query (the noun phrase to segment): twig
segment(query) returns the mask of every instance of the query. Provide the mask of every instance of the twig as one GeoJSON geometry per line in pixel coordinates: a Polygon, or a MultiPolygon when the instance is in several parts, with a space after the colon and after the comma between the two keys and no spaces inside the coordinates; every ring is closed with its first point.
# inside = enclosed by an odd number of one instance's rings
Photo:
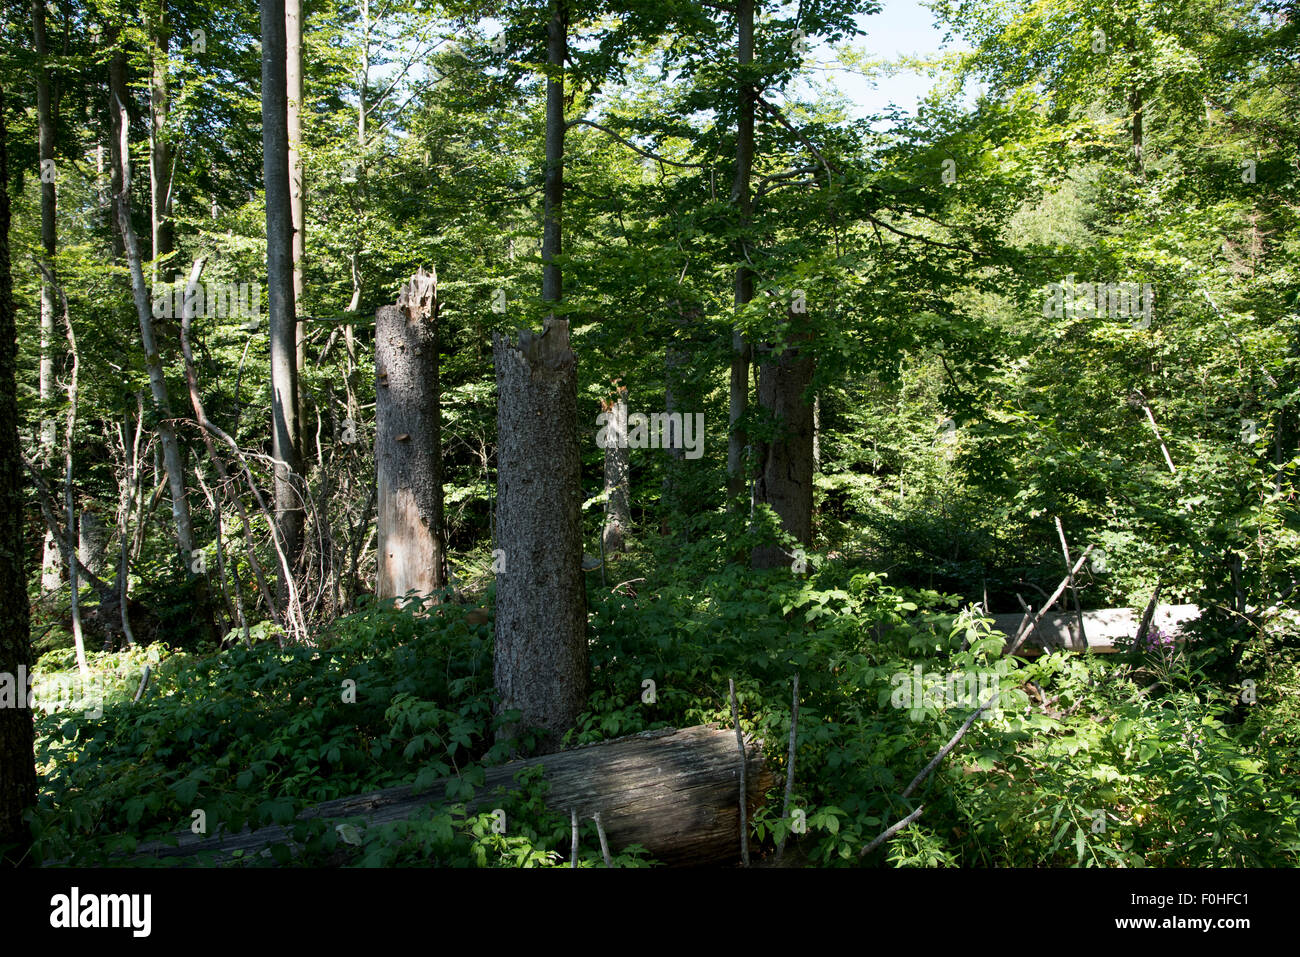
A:
{"type": "MultiPolygon", "coordinates": [[[[796,671],[793,680],[791,726],[788,751],[787,774],[782,817],[788,820],[793,788],[795,771],[797,730],[799,695],[799,675],[796,671]]],[[[788,833],[786,833],[778,841],[776,851],[776,861],[780,863],[788,833]]]]}
{"type": "Polygon", "coordinates": [[[1090,651],[1090,646],[1087,641],[1083,615],[1079,598],[1079,592],[1074,580],[1074,576],[1071,567],[1071,562],[1069,549],[1061,520],[1056,515],[1055,522],[1060,540],[1069,579],[1069,586],[1078,620],[1078,633],[1085,652],[1090,651]]]}
{"type": "Polygon", "coordinates": [[[860,851],[860,857],[865,856],[877,848],[919,817],[925,807],[921,804],[907,816],[885,830],[860,851]]]}
{"type": "MultiPolygon", "coordinates": [[[[900,796],[904,799],[908,798],[913,792],[957,745],[980,715],[998,698],[999,690],[995,689],[988,699],[968,717],[960,728],[953,736],[912,781],[900,796]]],[[[905,818],[885,830],[860,851],[860,857],[864,856],[881,845],[904,827],[918,818],[925,805],[920,805],[905,818]]]]}
{"type": "Polygon", "coordinates": [[[953,749],[967,732],[979,716],[990,707],[1000,694],[1000,689],[995,689],[988,699],[967,718],[961,727],[945,745],[918,774],[902,793],[901,798],[907,798],[917,788],[953,749]]]}
{"type": "Polygon", "coordinates": [[[133,698],[133,702],[139,702],[148,684],[151,674],[151,666],[146,665],[136,692],[133,698]]]}
{"type": "MultiPolygon", "coordinates": [[[[1046,613],[1050,610],[1065,591],[1073,574],[1078,572],[1085,562],[1093,547],[1089,545],[1080,556],[1066,577],[1043,605],[1035,617],[1030,630],[1035,629],[1046,613]]],[[[1022,625],[1019,633],[1006,654],[1010,656],[1015,654],[1029,633],[1022,625]]]]}
{"type": "Polygon", "coordinates": [[[746,753],[739,718],[734,679],[729,679],[730,701],[732,714],[740,757],[740,784],[739,791],[740,835],[742,859],[744,866],[748,867],[750,863],[747,834],[747,818],[746,753]]]}
{"type": "Polygon", "coordinates": [[[577,868],[579,841],[579,824],[576,809],[571,809],[571,823],[572,831],[570,868],[577,868]]]}
{"type": "Polygon", "coordinates": [[[608,868],[613,866],[605,832],[601,820],[599,812],[596,812],[593,817],[597,828],[601,850],[605,865],[608,868]]]}

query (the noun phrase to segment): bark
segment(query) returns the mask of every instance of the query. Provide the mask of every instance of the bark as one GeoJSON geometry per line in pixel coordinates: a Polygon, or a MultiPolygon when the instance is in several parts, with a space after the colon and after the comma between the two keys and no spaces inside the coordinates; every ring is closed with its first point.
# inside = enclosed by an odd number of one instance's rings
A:
{"type": "MultiPolygon", "coordinates": [[[[782,527],[807,549],[812,546],[813,474],[813,405],[806,395],[814,370],[814,362],[807,350],[810,334],[802,331],[791,335],[785,349],[776,357],[770,351],[760,370],[758,396],[761,407],[771,418],[775,431],[773,437],[757,444],[759,471],[755,486],[755,502],[769,504],[781,520],[782,527]]],[[[765,545],[754,548],[752,562],[754,568],[772,568],[791,565],[791,557],[778,545],[765,545]]]]}
{"type": "MultiPolygon", "coordinates": [[[[268,265],[268,300],[272,401],[272,453],[275,460],[275,510],[277,529],[291,574],[296,570],[301,552],[304,515],[302,490],[300,486],[298,382],[292,259],[292,218],[290,201],[286,85],[285,0],[261,0],[262,66],[262,107],[268,265]]],[[[288,605],[292,588],[282,573],[279,596],[281,605],[288,605]]]]}
{"type": "MultiPolygon", "coordinates": [[[[0,187],[0,673],[14,678],[32,667],[29,627],[30,610],[26,593],[25,550],[23,520],[23,480],[20,454],[16,382],[17,340],[11,280],[9,241],[10,210],[8,190],[0,187]]],[[[0,866],[24,860],[30,841],[30,830],[22,818],[29,807],[34,806],[37,786],[34,759],[33,715],[26,705],[26,686],[13,688],[24,707],[0,707],[0,866]]],[[[8,184],[8,170],[5,89],[0,85],[0,184],[8,184]]]]}
{"type": "Polygon", "coordinates": [[[604,471],[605,517],[602,533],[602,550],[605,555],[617,554],[624,549],[631,524],[629,496],[629,452],[627,444],[628,416],[627,389],[620,387],[617,392],[617,397],[605,410],[606,418],[604,471]]]}
{"type": "MultiPolygon", "coordinates": [[[[739,89],[737,126],[736,167],[730,200],[736,209],[741,236],[736,240],[734,251],[738,262],[734,285],[734,303],[738,312],[753,299],[753,276],[747,265],[748,251],[745,232],[751,224],[752,212],[751,180],[754,155],[755,94],[750,73],[753,64],[755,0],[737,0],[738,27],[737,74],[739,89]]],[[[727,496],[732,499],[742,494],[746,482],[744,453],[748,440],[742,423],[748,407],[751,348],[737,328],[733,332],[729,392],[729,431],[727,473],[727,496]]]]}
{"type": "MultiPolygon", "coordinates": [[[[40,291],[40,341],[39,392],[42,414],[39,428],[40,460],[43,467],[52,462],[56,430],[54,418],[47,413],[54,396],[54,365],[55,294],[53,279],[43,279],[40,291]]],[[[35,51],[40,64],[36,72],[38,139],[38,154],[41,167],[53,162],[55,132],[48,71],[45,64],[48,51],[45,21],[45,0],[31,0],[35,51]]],[[[41,177],[40,196],[42,251],[51,276],[56,276],[54,261],[56,253],[56,184],[41,177]]],[[[47,533],[43,539],[42,568],[42,590],[51,591],[60,587],[62,579],[58,543],[47,533]]]]}
{"type": "Polygon", "coordinates": [[[543,267],[542,300],[548,302],[558,302],[562,297],[562,270],[556,260],[562,253],[562,216],[565,124],[564,117],[564,64],[567,54],[567,9],[562,0],[556,0],[552,5],[552,16],[548,25],[545,141],[546,163],[544,187],[544,215],[542,253],[543,267]]]}
{"type": "MultiPolygon", "coordinates": [[[[302,0],[285,0],[286,52],[286,96],[290,205],[293,232],[292,249],[293,286],[296,318],[303,314],[303,263],[305,248],[305,226],[304,211],[305,193],[301,152],[302,136],[303,83],[302,64],[302,0]]],[[[298,318],[296,324],[295,358],[298,377],[298,405],[300,416],[306,416],[307,404],[304,376],[306,364],[306,338],[304,322],[298,318]]],[[[299,434],[303,444],[299,450],[300,458],[304,463],[310,459],[309,434],[304,430],[299,434]]]]}
{"type": "Polygon", "coordinates": [[[396,305],[381,307],[376,314],[376,410],[375,455],[378,491],[377,598],[400,597],[412,592],[426,598],[446,584],[443,503],[439,369],[439,327],[436,274],[426,275],[421,269],[401,292],[396,305]]]}
{"type": "MultiPolygon", "coordinates": [[[[616,852],[638,843],[656,859],[669,866],[733,865],[738,859],[739,795],[740,762],[732,730],[706,725],[677,730],[662,729],[486,768],[483,782],[465,802],[468,810],[486,810],[500,800],[498,788],[516,791],[521,770],[539,767],[547,786],[543,803],[558,813],[574,812],[585,821],[598,814],[608,842],[616,852]]],[[[175,840],[143,843],[136,852],[137,859],[181,859],[179,863],[207,866],[234,862],[236,851],[246,861],[269,856],[268,845],[294,843],[293,824],[200,837],[186,829],[174,835],[175,840]]],[[[418,790],[409,784],[331,800],[306,809],[299,819],[324,819],[332,822],[355,821],[358,831],[411,818],[441,800],[447,782],[441,780],[418,790]]],[[[745,736],[745,786],[748,813],[759,810],[776,779],[764,756],[761,739],[745,736]]]]}
{"type": "Polygon", "coordinates": [[[110,573],[107,563],[109,535],[109,527],[96,511],[84,508],[78,517],[77,525],[78,543],[78,553],[82,564],[89,568],[98,576],[105,577],[110,573]]]}
{"type": "MultiPolygon", "coordinates": [[[[495,682],[502,710],[519,709],[522,725],[544,728],[551,744],[572,725],[585,704],[589,681],[586,633],[586,596],[582,570],[581,475],[577,425],[576,364],[566,320],[547,320],[541,335],[521,331],[517,340],[494,333],[494,359],[498,392],[498,475],[497,542],[504,555],[504,566],[497,576],[495,622],[495,682]]],[[[514,726],[501,728],[499,737],[513,736],[514,726]]]]}
{"type": "Polygon", "coordinates": [[[151,0],[144,14],[148,28],[151,59],[150,90],[150,149],[151,229],[153,260],[153,283],[159,282],[159,271],[167,268],[162,260],[174,251],[174,230],[170,212],[173,180],[171,151],[165,137],[169,108],[168,59],[171,31],[165,0],[151,0]]]}
{"type": "Polygon", "coordinates": [[[116,197],[116,217],[130,271],[133,296],[140,326],[152,398],[158,423],[156,427],[171,494],[173,519],[180,556],[185,568],[189,569],[194,542],[180,447],[172,421],[168,392],[153,323],[152,306],[144,278],[138,240],[131,222],[130,191],[129,122],[125,56],[119,50],[110,61],[110,109],[113,124],[116,197]]]}

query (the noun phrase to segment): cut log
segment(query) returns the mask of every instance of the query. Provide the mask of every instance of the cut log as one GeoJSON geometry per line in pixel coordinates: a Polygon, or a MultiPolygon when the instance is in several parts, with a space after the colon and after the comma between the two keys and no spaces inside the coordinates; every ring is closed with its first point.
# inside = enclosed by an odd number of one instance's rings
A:
{"type": "MultiPolygon", "coordinates": [[[[467,804],[470,809],[490,809],[496,787],[516,788],[515,775],[526,768],[541,764],[547,785],[545,805],[569,818],[573,810],[584,822],[597,814],[615,853],[635,844],[645,847],[653,858],[671,866],[730,865],[739,858],[739,764],[734,731],[707,724],[681,730],[664,729],[487,768],[484,783],[467,804]]],[[[324,802],[303,812],[299,818],[362,822],[363,828],[407,819],[425,808],[443,802],[443,781],[416,795],[410,785],[324,802]]],[[[139,846],[136,856],[185,859],[188,864],[223,864],[235,860],[235,850],[252,859],[274,844],[292,844],[292,826],[277,826],[205,838],[181,831],[176,846],[156,842],[139,846]]],[[[746,737],[747,807],[756,810],[775,780],[757,740],[746,737]]]]}
{"type": "MultiPolygon", "coordinates": [[[[1132,639],[1138,631],[1141,616],[1126,607],[1083,611],[1085,642],[1079,639],[1078,616],[1067,612],[1046,615],[1038,624],[1037,631],[1026,639],[1018,653],[1031,656],[1042,654],[1044,649],[1078,651],[1089,650],[1094,653],[1114,653],[1122,649],[1116,647],[1116,639],[1132,639]]],[[[1151,623],[1166,633],[1179,635],[1183,625],[1200,617],[1200,609],[1194,605],[1159,605],[1151,623]]],[[[1008,636],[1015,635],[1023,620],[1021,613],[991,615],[994,621],[993,629],[1008,636]]]]}

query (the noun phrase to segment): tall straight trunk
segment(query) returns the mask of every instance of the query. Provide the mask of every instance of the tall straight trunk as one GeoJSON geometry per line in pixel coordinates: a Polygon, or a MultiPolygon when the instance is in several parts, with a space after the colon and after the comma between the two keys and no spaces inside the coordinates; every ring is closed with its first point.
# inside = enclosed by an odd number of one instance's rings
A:
{"type": "Polygon", "coordinates": [[[113,128],[113,154],[117,192],[115,199],[117,224],[130,270],[133,297],[139,321],[152,398],[157,421],[156,427],[171,496],[173,519],[181,561],[187,572],[191,567],[191,556],[195,548],[180,446],[173,426],[167,387],[153,324],[152,306],[143,273],[138,239],[131,221],[130,195],[131,181],[129,146],[129,119],[125,56],[120,50],[110,59],[110,110],[113,128]]]}
{"type": "MultiPolygon", "coordinates": [[[[0,188],[0,675],[11,676],[15,685],[0,689],[0,793],[0,867],[25,860],[31,834],[22,817],[35,802],[37,786],[34,758],[33,715],[26,705],[27,683],[16,679],[27,674],[32,666],[29,625],[30,610],[26,589],[23,489],[25,485],[20,456],[16,378],[17,339],[11,281],[9,239],[10,208],[7,188],[0,188]]],[[[8,184],[8,171],[5,87],[0,84],[0,184],[8,184]]]]}
{"type": "Polygon", "coordinates": [[[567,55],[567,11],[563,0],[553,0],[551,20],[548,25],[545,139],[546,164],[544,186],[544,217],[542,250],[543,270],[542,299],[547,302],[558,302],[562,297],[562,271],[557,259],[562,253],[562,219],[565,123],[564,110],[564,66],[567,55]]]}
{"type": "Polygon", "coordinates": [[[602,550],[605,555],[616,554],[624,549],[631,524],[629,496],[629,452],[627,442],[628,419],[627,388],[619,388],[614,399],[605,409],[606,422],[604,448],[604,490],[606,498],[604,512],[604,526],[602,532],[602,550]]]}
{"type": "Polygon", "coordinates": [[[376,312],[376,416],[375,451],[378,494],[376,597],[430,596],[446,584],[439,379],[439,329],[436,275],[419,271],[402,291],[395,306],[383,306],[376,312]]]}
{"type": "Polygon", "coordinates": [[[150,92],[150,175],[151,197],[151,235],[153,259],[152,282],[159,282],[160,260],[174,251],[174,230],[170,212],[173,180],[171,154],[166,138],[169,103],[168,61],[171,29],[165,0],[150,0],[145,12],[151,57],[150,92]]]}
{"type": "MultiPolygon", "coordinates": [[[[301,150],[302,142],[303,79],[302,66],[302,0],[285,0],[286,52],[286,96],[290,205],[293,232],[292,245],[293,284],[296,324],[295,337],[295,359],[297,371],[298,406],[300,417],[307,416],[307,399],[305,391],[306,343],[305,327],[301,317],[303,313],[303,263],[305,248],[305,225],[304,212],[305,190],[301,150]]],[[[311,451],[307,446],[311,439],[309,430],[300,430],[300,460],[305,463],[310,460],[311,451]]]]}
{"type": "MultiPolygon", "coordinates": [[[[40,336],[39,395],[42,411],[39,428],[40,464],[47,468],[53,459],[56,425],[47,411],[54,395],[54,365],[55,293],[53,279],[43,278],[40,293],[40,336]]],[[[32,0],[32,12],[34,43],[39,65],[36,72],[38,137],[38,154],[42,171],[54,161],[54,121],[46,59],[48,54],[45,20],[45,0],[32,0]]],[[[56,186],[54,180],[42,174],[40,187],[41,235],[42,248],[47,267],[53,277],[56,251],[56,186]]],[[[58,588],[61,583],[60,547],[48,529],[43,536],[42,567],[42,589],[47,592],[58,588]]]]}
{"type": "MultiPolygon", "coordinates": [[[[755,485],[754,502],[769,504],[780,519],[782,526],[804,549],[812,546],[814,407],[806,394],[813,378],[814,362],[808,350],[811,337],[802,316],[790,314],[791,331],[786,347],[778,357],[768,353],[760,368],[758,392],[759,404],[776,425],[773,437],[760,443],[757,450],[759,470],[755,485]]],[[[752,562],[754,568],[772,568],[790,565],[792,560],[787,552],[774,544],[753,549],[752,562]]]]}
{"type": "MultiPolygon", "coordinates": [[[[584,707],[588,690],[587,611],[582,565],[581,468],[578,442],[576,360],[569,342],[568,322],[548,319],[540,336],[524,330],[515,338],[495,333],[493,349],[498,393],[498,504],[496,518],[497,543],[503,554],[496,581],[494,679],[502,710],[518,709],[521,725],[544,728],[544,746],[556,744],[584,707]]],[[[513,724],[497,732],[502,738],[515,736],[513,724]]]]}
{"type": "MultiPolygon", "coordinates": [[[[262,68],[262,106],[268,278],[268,299],[272,401],[272,453],[275,459],[275,512],[278,531],[291,573],[296,569],[301,552],[304,515],[299,462],[299,420],[292,254],[292,218],[290,201],[286,88],[285,0],[261,0],[262,68]]],[[[289,601],[289,582],[280,581],[280,603],[289,601]]]]}
{"type": "MultiPolygon", "coordinates": [[[[751,179],[754,157],[755,91],[750,73],[753,63],[754,0],[737,0],[738,33],[737,74],[739,89],[737,124],[736,166],[730,201],[736,208],[740,234],[734,245],[737,266],[734,284],[734,303],[738,312],[753,299],[753,276],[746,264],[748,257],[747,231],[751,223],[752,213],[751,179]]],[[[734,499],[742,493],[746,483],[744,452],[747,442],[743,421],[748,405],[751,350],[739,329],[733,329],[729,392],[729,430],[727,472],[728,497],[734,499]]]]}
{"type": "Polygon", "coordinates": [[[78,526],[73,489],[74,463],[74,437],[79,399],[78,391],[79,377],[79,352],[65,297],[64,302],[64,323],[72,362],[67,388],[68,403],[64,440],[64,501],[67,538],[65,548],[69,582],[70,608],[75,653],[80,676],[84,683],[89,676],[80,608],[78,569],[78,526]]]}

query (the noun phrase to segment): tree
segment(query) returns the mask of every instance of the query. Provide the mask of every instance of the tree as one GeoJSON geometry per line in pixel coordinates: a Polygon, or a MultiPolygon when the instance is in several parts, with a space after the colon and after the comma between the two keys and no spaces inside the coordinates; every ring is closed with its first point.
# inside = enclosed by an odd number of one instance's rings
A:
{"type": "Polygon", "coordinates": [[[304,516],[303,490],[300,483],[297,342],[293,280],[293,227],[289,183],[289,148],[287,108],[285,0],[262,0],[260,7],[262,36],[262,72],[263,166],[266,208],[267,275],[272,401],[272,454],[275,461],[275,517],[287,567],[281,569],[280,601],[287,604],[293,589],[289,579],[294,575],[302,547],[304,516]]]}
{"type": "MultiPolygon", "coordinates": [[[[40,61],[36,70],[39,159],[41,167],[41,240],[47,269],[55,276],[54,263],[57,246],[56,215],[56,186],[54,152],[55,129],[50,86],[44,0],[31,0],[35,52],[40,61]]],[[[40,305],[41,343],[39,393],[42,408],[47,409],[54,399],[54,350],[55,298],[54,281],[43,276],[40,305]]],[[[60,583],[59,546],[48,530],[43,537],[42,564],[42,588],[47,591],[57,588],[60,583]]],[[[56,426],[52,417],[43,414],[39,429],[42,466],[48,466],[52,458],[56,426]]]]}
{"type": "Polygon", "coordinates": [[[190,569],[191,557],[195,547],[180,445],[173,425],[167,386],[153,321],[152,303],[144,279],[139,243],[131,218],[130,116],[129,112],[125,53],[119,46],[109,60],[110,113],[113,136],[113,155],[117,193],[115,199],[116,220],[128,261],[134,305],[137,313],[148,372],[151,394],[158,418],[157,429],[171,495],[173,518],[180,558],[185,568],[190,569]]]}
{"type": "Polygon", "coordinates": [[[35,802],[37,785],[34,758],[33,716],[28,706],[26,680],[32,664],[29,628],[29,606],[26,589],[23,495],[24,482],[20,455],[16,377],[17,341],[10,264],[9,234],[10,216],[5,90],[0,83],[0,681],[7,684],[0,707],[0,864],[24,861],[30,835],[23,815],[35,802]]]}
{"type": "Polygon", "coordinates": [[[402,290],[395,306],[383,306],[376,312],[376,403],[375,456],[377,487],[377,573],[376,594],[378,598],[428,597],[446,584],[439,372],[440,342],[436,275],[419,271],[402,290]]]}
{"type": "MultiPolygon", "coordinates": [[[[494,679],[502,711],[519,710],[521,725],[545,729],[544,744],[555,745],[564,731],[571,727],[585,704],[589,681],[586,630],[587,608],[582,568],[581,473],[576,414],[576,359],[570,346],[568,321],[547,318],[541,335],[522,330],[516,338],[495,333],[493,348],[498,397],[497,569],[495,619],[494,679]]],[[[519,727],[510,722],[499,729],[499,737],[513,737],[519,727]]]]}

